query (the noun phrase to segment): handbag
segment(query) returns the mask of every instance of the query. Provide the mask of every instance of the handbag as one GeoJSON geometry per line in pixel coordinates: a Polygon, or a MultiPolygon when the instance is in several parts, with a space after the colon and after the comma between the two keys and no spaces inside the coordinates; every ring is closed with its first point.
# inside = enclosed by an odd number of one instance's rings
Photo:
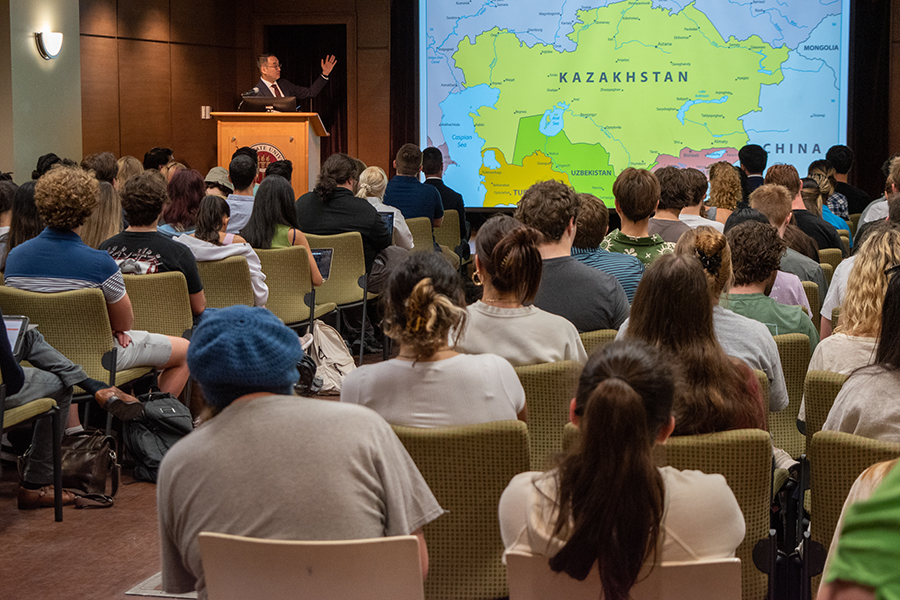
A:
{"type": "Polygon", "coordinates": [[[124,422],[123,435],[123,443],[135,461],[134,477],[139,480],[156,482],[160,465],[167,451],[182,438],[193,430],[193,420],[189,409],[175,397],[170,394],[161,392],[152,392],[138,396],[144,406],[144,412],[140,417],[124,422]]]}
{"type": "Polygon", "coordinates": [[[356,369],[354,360],[337,330],[317,319],[314,321],[312,334],[308,333],[301,338],[301,345],[305,355],[311,355],[316,367],[316,375],[321,378],[323,383],[321,389],[318,393],[322,395],[339,395],[343,381],[346,375],[356,369]]]}

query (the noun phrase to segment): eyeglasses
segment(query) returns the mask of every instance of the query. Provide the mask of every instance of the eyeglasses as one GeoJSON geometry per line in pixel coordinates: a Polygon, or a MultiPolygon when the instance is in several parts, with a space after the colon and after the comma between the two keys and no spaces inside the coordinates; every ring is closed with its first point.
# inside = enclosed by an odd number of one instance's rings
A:
{"type": "Polygon", "coordinates": [[[263,66],[274,69],[281,69],[283,65],[281,64],[277,64],[271,65],[273,64],[268,64],[263,66]]]}

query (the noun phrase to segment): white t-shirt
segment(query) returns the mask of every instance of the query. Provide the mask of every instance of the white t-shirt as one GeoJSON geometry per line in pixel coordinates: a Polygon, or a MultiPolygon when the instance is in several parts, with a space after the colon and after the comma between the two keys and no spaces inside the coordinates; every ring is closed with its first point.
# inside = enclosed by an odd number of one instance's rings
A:
{"type": "Polygon", "coordinates": [[[900,373],[877,367],[872,367],[855,373],[845,382],[830,411],[822,429],[838,431],[887,442],[900,443],[900,373]]]}
{"type": "Polygon", "coordinates": [[[444,360],[429,362],[415,362],[398,359],[359,367],[346,376],[341,391],[341,401],[367,406],[377,412],[391,424],[427,428],[469,425],[495,421],[516,419],[525,406],[525,393],[513,368],[504,358],[490,354],[469,355],[461,354],[444,360]]]}
{"type": "MultiPolygon", "coordinates": [[[[668,466],[659,469],[665,487],[665,509],[662,524],[660,561],[695,561],[708,559],[733,557],[745,534],[745,521],[740,508],[724,477],[718,474],[707,474],[693,470],[680,471],[668,466]]],[[[527,472],[515,476],[501,496],[499,507],[501,534],[507,552],[516,551],[549,556],[554,556],[566,543],[568,536],[564,529],[560,538],[554,535],[557,509],[558,483],[555,470],[547,473],[527,472]]]]}
{"type": "MultiPolygon", "coordinates": [[[[848,280],[857,257],[855,255],[841,261],[841,262],[835,270],[826,296],[822,304],[822,308],[821,315],[831,322],[834,308],[841,307],[848,280]]],[[[837,324],[832,323],[833,327],[837,324]]]]}
{"type": "Polygon", "coordinates": [[[692,228],[696,228],[700,226],[708,226],[714,228],[720,233],[724,233],[724,224],[719,222],[702,217],[698,215],[686,214],[682,212],[679,216],[680,220],[692,228]]]}
{"type": "Polygon", "coordinates": [[[393,244],[410,251],[414,246],[413,237],[408,227],[401,211],[395,207],[384,204],[381,198],[375,197],[367,197],[368,202],[380,213],[388,213],[394,215],[393,224],[393,244]]]}
{"type": "MultiPolygon", "coordinates": [[[[842,374],[849,374],[858,368],[874,363],[877,346],[877,339],[870,337],[849,336],[843,333],[836,333],[820,341],[812,355],[808,370],[811,371],[816,370],[829,371],[842,374]]],[[[805,422],[805,395],[798,412],[798,420],[805,422]]]]}
{"type": "Polygon", "coordinates": [[[570,360],[585,363],[588,357],[575,326],[566,319],[533,306],[517,308],[500,308],[479,301],[467,307],[468,316],[466,327],[456,346],[456,350],[469,354],[491,353],[503,357],[515,366],[570,360]]]}

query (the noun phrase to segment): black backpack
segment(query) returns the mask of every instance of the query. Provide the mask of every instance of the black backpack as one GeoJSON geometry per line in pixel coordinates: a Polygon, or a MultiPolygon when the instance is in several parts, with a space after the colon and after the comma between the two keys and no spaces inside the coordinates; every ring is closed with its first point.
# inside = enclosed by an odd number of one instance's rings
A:
{"type": "Polygon", "coordinates": [[[124,443],[135,461],[134,478],[156,483],[160,464],[166,452],[178,441],[193,430],[193,420],[188,408],[172,395],[160,392],[151,392],[140,397],[144,407],[144,415],[124,423],[124,443]]]}

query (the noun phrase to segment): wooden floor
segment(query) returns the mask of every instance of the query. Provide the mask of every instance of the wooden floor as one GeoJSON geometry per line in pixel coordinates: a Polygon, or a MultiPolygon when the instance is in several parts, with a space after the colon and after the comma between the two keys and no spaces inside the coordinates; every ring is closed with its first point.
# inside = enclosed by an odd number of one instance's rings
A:
{"type": "MultiPolygon", "coordinates": [[[[17,510],[18,478],[14,464],[4,462],[0,486],[0,600],[82,600],[119,600],[139,598],[125,595],[126,591],[160,571],[155,484],[135,481],[126,470],[113,507],[106,509],[78,509],[64,506],[64,520],[60,523],[54,522],[52,508],[29,511],[17,510]]],[[[381,354],[365,355],[364,364],[381,361],[381,354]]]]}

